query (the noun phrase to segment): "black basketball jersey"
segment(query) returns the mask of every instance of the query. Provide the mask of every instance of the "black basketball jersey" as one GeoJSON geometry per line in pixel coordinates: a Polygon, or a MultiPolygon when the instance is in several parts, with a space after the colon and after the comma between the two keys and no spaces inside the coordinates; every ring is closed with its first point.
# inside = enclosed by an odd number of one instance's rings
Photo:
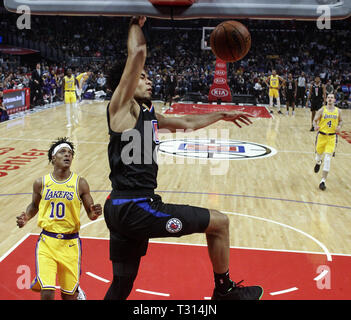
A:
{"type": "Polygon", "coordinates": [[[108,146],[108,158],[111,171],[109,177],[112,185],[112,189],[116,191],[123,191],[132,190],[136,191],[142,189],[155,189],[157,186],[157,175],[158,169],[157,160],[158,130],[158,125],[153,106],[150,109],[144,105],[140,107],[140,113],[134,128],[120,133],[112,131],[110,127],[109,110],[109,103],[107,109],[107,117],[110,140],[108,146]]]}
{"type": "Polygon", "coordinates": [[[287,93],[289,93],[290,94],[295,92],[295,80],[293,79],[289,80],[291,79],[287,79],[286,82],[286,89],[287,93]]]}
{"type": "Polygon", "coordinates": [[[323,91],[322,84],[317,85],[314,83],[311,87],[311,100],[316,101],[324,100],[323,99],[323,91]]]}

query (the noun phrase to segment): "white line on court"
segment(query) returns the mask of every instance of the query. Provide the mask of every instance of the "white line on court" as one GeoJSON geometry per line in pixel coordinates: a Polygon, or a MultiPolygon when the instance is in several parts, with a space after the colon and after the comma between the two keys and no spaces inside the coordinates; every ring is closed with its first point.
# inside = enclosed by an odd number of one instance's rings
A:
{"type": "Polygon", "coordinates": [[[328,270],[325,270],[318,275],[318,276],[313,279],[313,280],[318,281],[322,279],[327,273],[328,275],[328,270]]]}
{"type": "Polygon", "coordinates": [[[287,293],[298,290],[298,288],[296,287],[291,288],[287,289],[274,292],[272,292],[269,294],[273,296],[287,293]]]}
{"type": "Polygon", "coordinates": [[[163,293],[152,291],[140,289],[136,289],[137,293],[138,292],[154,295],[163,296],[169,297],[170,295],[171,294],[165,293],[163,293]]]}
{"type": "Polygon", "coordinates": [[[90,272],[86,272],[86,274],[96,279],[106,283],[109,283],[110,281],[95,274],[90,272]]]}
{"type": "Polygon", "coordinates": [[[319,245],[322,249],[326,255],[328,261],[332,261],[332,258],[330,253],[326,246],[318,240],[312,236],[305,232],[293,227],[286,224],[275,221],[270,219],[254,216],[238,213],[221,211],[224,213],[232,215],[242,216],[267,222],[273,223],[279,225],[297,232],[307,237],[319,245]]]}
{"type": "Polygon", "coordinates": [[[30,236],[30,233],[29,233],[24,236],[16,243],[4,254],[0,257],[0,262],[1,262],[10,254],[23,242],[30,236]]]}

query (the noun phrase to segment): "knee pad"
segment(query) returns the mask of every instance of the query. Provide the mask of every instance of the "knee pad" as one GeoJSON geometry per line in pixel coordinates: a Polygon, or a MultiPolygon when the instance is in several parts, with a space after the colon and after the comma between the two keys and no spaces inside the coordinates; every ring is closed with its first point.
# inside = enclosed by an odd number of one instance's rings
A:
{"type": "Polygon", "coordinates": [[[330,154],[326,154],[324,158],[324,164],[323,171],[329,172],[330,170],[331,159],[332,155],[330,154]]]}

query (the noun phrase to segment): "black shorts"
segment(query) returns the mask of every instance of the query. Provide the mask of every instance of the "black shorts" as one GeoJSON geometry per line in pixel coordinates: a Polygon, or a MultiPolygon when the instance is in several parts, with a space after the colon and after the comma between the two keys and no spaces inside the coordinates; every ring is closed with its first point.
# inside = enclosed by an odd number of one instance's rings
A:
{"type": "Polygon", "coordinates": [[[286,97],[286,102],[290,104],[295,103],[295,97],[294,93],[287,92],[286,97]]]}
{"type": "Polygon", "coordinates": [[[311,100],[311,111],[317,111],[321,108],[323,104],[323,100],[321,101],[315,101],[311,100]]]}
{"type": "Polygon", "coordinates": [[[150,196],[126,196],[116,198],[111,195],[107,198],[104,207],[104,215],[107,226],[110,232],[110,260],[117,262],[121,262],[132,259],[138,258],[146,254],[149,238],[176,237],[196,233],[203,233],[209,225],[210,215],[208,209],[186,205],[170,204],[163,203],[160,196],[155,194],[150,196]]]}

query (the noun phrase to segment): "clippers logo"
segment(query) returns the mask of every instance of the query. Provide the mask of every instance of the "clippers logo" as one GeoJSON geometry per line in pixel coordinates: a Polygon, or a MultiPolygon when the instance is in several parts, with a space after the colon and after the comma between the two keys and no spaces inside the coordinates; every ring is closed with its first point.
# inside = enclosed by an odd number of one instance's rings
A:
{"type": "Polygon", "coordinates": [[[182,229],[182,223],[179,219],[175,218],[171,218],[173,219],[168,220],[166,224],[166,230],[170,233],[176,233],[181,231],[182,229]]]}
{"type": "Polygon", "coordinates": [[[228,90],[220,88],[215,88],[211,90],[211,94],[216,97],[220,97],[219,98],[228,96],[229,94],[228,90]]]}
{"type": "Polygon", "coordinates": [[[159,152],[175,156],[190,158],[215,159],[218,160],[242,160],[269,157],[274,155],[278,152],[274,148],[259,144],[248,142],[232,140],[202,139],[182,139],[180,140],[166,140],[160,142],[159,152]]]}

